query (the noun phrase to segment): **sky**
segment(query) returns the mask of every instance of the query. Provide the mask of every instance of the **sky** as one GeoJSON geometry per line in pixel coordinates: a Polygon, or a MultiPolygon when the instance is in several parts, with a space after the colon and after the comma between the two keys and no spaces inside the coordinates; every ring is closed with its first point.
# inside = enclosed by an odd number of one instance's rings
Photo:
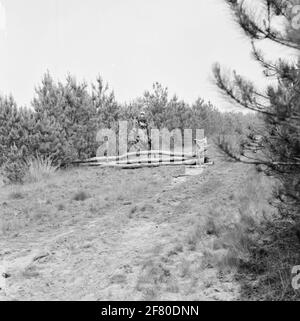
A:
{"type": "MultiPolygon", "coordinates": [[[[34,89],[41,81],[42,75],[48,70],[56,80],[63,80],[69,72],[79,80],[84,80],[89,83],[94,81],[99,74],[114,91],[118,102],[129,102],[151,89],[153,83],[158,82],[169,89],[170,95],[176,94],[179,98],[191,103],[199,97],[211,102],[221,110],[229,110],[233,107],[220,95],[212,80],[212,66],[215,61],[233,69],[253,80],[260,88],[266,85],[259,65],[251,59],[249,41],[234,23],[229,9],[222,0],[41,0],[0,0],[0,94],[5,95],[12,94],[19,105],[29,106],[34,94],[34,89]]],[[[267,50],[278,55],[282,54],[282,49],[270,47],[267,43],[267,50]]]]}

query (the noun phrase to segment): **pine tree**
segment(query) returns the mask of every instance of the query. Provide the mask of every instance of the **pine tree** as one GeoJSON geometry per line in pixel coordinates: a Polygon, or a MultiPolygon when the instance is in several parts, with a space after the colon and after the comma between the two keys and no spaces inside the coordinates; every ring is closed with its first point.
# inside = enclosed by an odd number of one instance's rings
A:
{"type": "Polygon", "coordinates": [[[30,144],[29,136],[31,135],[31,129],[33,125],[33,113],[28,110],[16,107],[17,105],[12,96],[6,98],[0,97],[0,166],[7,161],[8,155],[11,151],[11,148],[14,147],[14,150],[18,149],[18,154],[25,158],[29,154],[30,144]]]}
{"type": "Polygon", "coordinates": [[[164,127],[168,118],[166,111],[168,103],[168,89],[163,87],[162,85],[157,82],[153,84],[153,88],[152,92],[148,91],[145,92],[142,100],[143,106],[146,109],[147,115],[153,123],[156,128],[160,128],[164,127]]]}
{"type": "Polygon", "coordinates": [[[69,160],[82,159],[92,156],[96,151],[97,114],[90,95],[88,92],[86,83],[77,83],[74,77],[68,76],[65,84],[59,83],[56,85],[48,72],[43,78],[41,86],[36,89],[36,96],[32,103],[38,123],[37,125],[42,132],[42,137],[46,140],[41,147],[43,154],[47,149],[56,157],[61,156],[64,152],[63,161],[69,160]],[[52,133],[47,130],[53,126],[52,133]],[[47,143],[47,138],[51,141],[47,143]],[[44,136],[48,134],[48,138],[44,136]]]}
{"type": "Polygon", "coordinates": [[[27,109],[17,107],[17,105],[12,96],[6,98],[0,97],[0,166],[2,169],[2,174],[7,182],[22,182],[25,172],[25,166],[26,158],[32,153],[32,135],[35,124],[34,116],[33,112],[27,109]]]}
{"type": "Polygon", "coordinates": [[[115,96],[113,91],[109,91],[109,87],[108,84],[104,84],[103,79],[99,76],[96,81],[96,85],[93,85],[92,99],[94,107],[96,110],[98,127],[105,128],[112,128],[116,129],[118,121],[120,118],[122,113],[120,105],[116,101],[115,96]]]}
{"type": "Polygon", "coordinates": [[[231,76],[223,73],[221,68],[217,63],[214,68],[214,73],[217,85],[226,95],[240,106],[258,112],[264,121],[264,130],[259,134],[263,135],[262,145],[264,157],[254,162],[267,164],[268,171],[280,180],[282,184],[277,196],[284,211],[294,217],[298,214],[300,203],[300,75],[299,71],[300,63],[294,63],[281,59],[275,62],[267,60],[257,46],[258,41],[268,40],[286,47],[294,49],[296,53],[300,54],[300,43],[299,30],[293,29],[295,18],[294,6],[300,3],[299,1],[270,0],[261,0],[261,8],[264,18],[258,19],[249,6],[242,1],[225,0],[230,6],[241,28],[250,39],[252,44],[254,59],[260,63],[266,77],[271,77],[277,79],[277,85],[270,86],[264,91],[259,90],[253,83],[234,72],[231,76]],[[280,29],[274,20],[280,18],[285,24],[285,30],[280,29]]]}

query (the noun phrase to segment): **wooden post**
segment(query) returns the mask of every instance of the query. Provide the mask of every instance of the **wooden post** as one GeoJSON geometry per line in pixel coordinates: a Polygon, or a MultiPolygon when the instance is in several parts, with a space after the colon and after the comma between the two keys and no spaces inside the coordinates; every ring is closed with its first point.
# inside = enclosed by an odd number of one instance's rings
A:
{"type": "Polygon", "coordinates": [[[199,140],[200,139],[195,139],[197,148],[197,152],[198,162],[200,166],[204,164],[205,162],[205,152],[207,145],[207,138],[206,138],[199,140]]]}

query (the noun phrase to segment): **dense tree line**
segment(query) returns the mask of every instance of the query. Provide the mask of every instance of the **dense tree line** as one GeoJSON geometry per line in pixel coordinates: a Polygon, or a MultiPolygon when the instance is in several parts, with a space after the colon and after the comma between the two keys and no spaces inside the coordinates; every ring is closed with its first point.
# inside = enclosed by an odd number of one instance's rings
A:
{"type": "Polygon", "coordinates": [[[101,128],[111,128],[118,130],[118,120],[128,120],[132,123],[133,119],[138,116],[141,110],[145,111],[150,124],[155,128],[181,129],[188,128],[196,129],[203,128],[208,137],[228,134],[242,136],[255,117],[250,115],[246,116],[241,113],[222,113],[211,104],[199,98],[194,104],[190,105],[174,96],[169,98],[168,89],[155,82],[151,91],[147,91],[140,97],[128,104],[121,104],[116,101],[114,93],[103,80],[99,77],[90,89],[86,83],[77,81],[73,76],[67,76],[65,82],[55,82],[48,72],[43,77],[40,85],[36,88],[34,98],[29,109],[18,107],[13,97],[0,97],[0,166],[10,181],[22,180],[22,170],[24,163],[29,157],[36,156],[50,157],[55,165],[66,165],[75,160],[94,156],[98,147],[96,140],[96,133],[101,128]]]}

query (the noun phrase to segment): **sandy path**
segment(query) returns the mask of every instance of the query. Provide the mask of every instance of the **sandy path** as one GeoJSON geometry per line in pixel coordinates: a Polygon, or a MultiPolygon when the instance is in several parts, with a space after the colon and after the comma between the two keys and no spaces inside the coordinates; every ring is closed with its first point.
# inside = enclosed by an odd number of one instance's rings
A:
{"type": "Polygon", "coordinates": [[[163,186],[159,186],[156,193],[139,195],[136,211],[129,211],[127,207],[119,204],[111,206],[103,216],[83,219],[69,227],[63,227],[44,233],[36,234],[34,230],[9,241],[3,249],[1,254],[6,271],[12,276],[6,280],[5,291],[0,291],[1,300],[129,300],[152,299],[187,300],[202,299],[206,300],[235,299],[238,294],[238,285],[229,277],[222,278],[215,269],[200,270],[202,253],[188,250],[183,243],[188,231],[186,227],[189,220],[208,206],[213,199],[221,198],[232,189],[236,188],[239,179],[235,178],[228,180],[228,172],[238,170],[241,174],[243,170],[239,165],[228,166],[218,162],[213,168],[209,168],[200,176],[181,178],[176,177],[163,186]],[[190,269],[185,272],[187,263],[190,269]]]}

